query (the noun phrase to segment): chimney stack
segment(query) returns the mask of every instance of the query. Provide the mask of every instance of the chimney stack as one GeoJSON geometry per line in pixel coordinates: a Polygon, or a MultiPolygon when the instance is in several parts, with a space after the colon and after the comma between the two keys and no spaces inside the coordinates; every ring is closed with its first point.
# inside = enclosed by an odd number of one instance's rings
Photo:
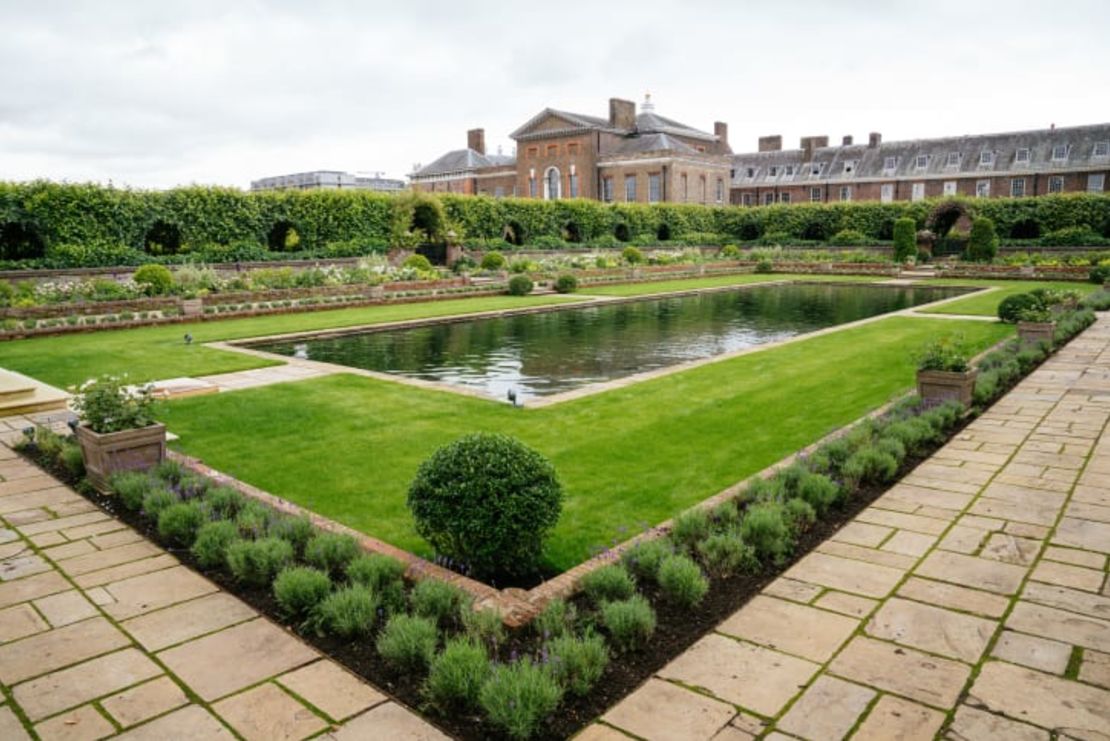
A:
{"type": "Polygon", "coordinates": [[[717,136],[719,143],[723,149],[727,150],[728,146],[728,127],[727,123],[718,121],[714,123],[714,134],[717,136]]]}
{"type": "Polygon", "coordinates": [[[782,135],[759,136],[758,145],[758,152],[781,151],[782,147],[782,135]]]}
{"type": "Polygon", "coordinates": [[[485,140],[483,127],[467,131],[467,147],[483,155],[485,154],[485,140]]]}
{"type": "Polygon", "coordinates": [[[803,151],[803,161],[811,161],[815,149],[828,146],[828,136],[810,136],[800,138],[800,147],[803,151]]]}
{"type": "Polygon", "coordinates": [[[842,139],[842,146],[850,146],[853,144],[854,140],[852,135],[844,135],[842,139]]]}
{"type": "Polygon", "coordinates": [[[609,122],[612,127],[620,129],[631,130],[635,128],[636,120],[636,107],[634,102],[616,98],[611,98],[609,102],[609,122]]]}
{"type": "Polygon", "coordinates": [[[882,139],[881,133],[877,132],[871,132],[869,136],[869,142],[868,147],[873,149],[878,148],[881,143],[882,139]]]}

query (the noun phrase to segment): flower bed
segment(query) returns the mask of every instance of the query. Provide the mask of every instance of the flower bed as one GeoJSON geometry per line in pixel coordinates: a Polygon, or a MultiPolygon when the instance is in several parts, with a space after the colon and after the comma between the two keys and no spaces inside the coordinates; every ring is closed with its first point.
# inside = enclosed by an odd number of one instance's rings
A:
{"type": "Polygon", "coordinates": [[[1067,281],[1086,281],[1090,273],[1090,266],[1056,266],[1034,265],[1030,266],[977,263],[960,263],[952,264],[938,264],[936,273],[938,277],[953,278],[995,278],[1028,280],[1032,279],[1043,279],[1067,281]]]}
{"type": "MultiPolygon", "coordinates": [[[[741,605],[810,548],[814,547],[958,430],[966,417],[954,403],[926,410],[912,397],[799,456],[791,466],[714,498],[668,523],[603,553],[573,575],[579,591],[563,601],[551,595],[530,625],[507,631],[487,612],[470,610],[473,598],[432,576],[463,582],[436,564],[391,565],[385,559],[360,555],[359,543],[340,532],[320,532],[305,518],[291,517],[172,463],[155,474],[116,479],[116,497],[90,497],[174,551],[178,556],[410,705],[424,705],[432,719],[462,738],[490,738],[512,732],[519,737],[565,738],[587,723],[741,605]],[[450,667],[469,681],[449,683],[450,667]]],[[[1047,356],[1047,348],[1009,344],[982,359],[975,397],[977,409],[986,406],[1047,356]]],[[[64,442],[51,443],[27,445],[24,451],[62,472],[67,470],[64,442]]],[[[1062,313],[1056,326],[1058,346],[1095,320],[1092,311],[1062,313]]]]}

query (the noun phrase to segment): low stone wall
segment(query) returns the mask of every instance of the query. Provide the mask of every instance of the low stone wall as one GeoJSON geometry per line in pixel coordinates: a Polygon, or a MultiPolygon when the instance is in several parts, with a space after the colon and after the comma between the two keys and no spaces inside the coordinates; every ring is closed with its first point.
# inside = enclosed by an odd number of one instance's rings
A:
{"type": "Polygon", "coordinates": [[[939,263],[936,271],[938,277],[1030,280],[1036,279],[1083,282],[1087,280],[1091,269],[1089,266],[1020,266],[962,263],[947,264],[939,263]]]}

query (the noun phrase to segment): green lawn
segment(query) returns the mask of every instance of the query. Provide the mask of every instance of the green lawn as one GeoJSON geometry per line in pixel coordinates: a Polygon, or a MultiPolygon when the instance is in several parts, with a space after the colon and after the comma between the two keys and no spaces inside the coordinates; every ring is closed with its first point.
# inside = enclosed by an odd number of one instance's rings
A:
{"type": "Polygon", "coordinates": [[[491,296],[418,303],[375,306],[159,326],[124,330],[111,330],[0,343],[0,366],[23,373],[50,384],[65,388],[103,374],[126,374],[135,382],[221,373],[278,364],[243,354],[203,347],[200,343],[275,334],[444,316],[572,301],[569,297],[547,295],[532,297],[491,296]],[[188,346],[182,341],[186,332],[193,336],[194,343],[188,346]]]}
{"type": "Polygon", "coordinates": [[[1078,290],[1084,293],[1090,292],[1096,288],[1092,283],[1078,282],[1025,281],[958,279],[930,279],[923,283],[984,287],[998,286],[999,290],[970,296],[935,308],[924,310],[925,313],[976,315],[996,316],[998,304],[1008,296],[1029,291],[1036,288],[1051,288],[1063,290],[1078,290]]]}
{"type": "Polygon", "coordinates": [[[590,285],[580,286],[580,292],[587,295],[631,296],[667,292],[673,292],[775,281],[780,281],[785,279],[815,281],[873,282],[882,278],[859,276],[802,275],[743,273],[745,274],[718,275],[706,277],[656,281],[641,283],[594,286],[590,285]]]}
{"type": "Polygon", "coordinates": [[[608,392],[539,409],[517,409],[495,402],[346,374],[173,402],[161,414],[180,439],[177,447],[221,470],[400,547],[424,551],[405,506],[405,493],[418,464],[439,446],[472,431],[497,431],[517,436],[552,459],[564,483],[568,497],[548,554],[552,565],[564,569],[586,558],[590,550],[658,522],[757,471],[878,406],[913,385],[913,355],[931,336],[958,333],[976,350],[1005,337],[1013,329],[996,323],[901,317],[890,318],[746,355],[608,392]]]}

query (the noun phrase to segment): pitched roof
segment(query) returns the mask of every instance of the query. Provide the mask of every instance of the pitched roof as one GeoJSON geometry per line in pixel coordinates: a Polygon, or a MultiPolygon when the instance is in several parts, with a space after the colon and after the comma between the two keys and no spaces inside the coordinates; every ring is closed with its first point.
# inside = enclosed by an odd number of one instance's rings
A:
{"type": "Polygon", "coordinates": [[[651,133],[653,134],[634,135],[622,140],[614,147],[605,154],[608,155],[624,155],[658,151],[668,151],[687,154],[696,154],[698,150],[666,133],[651,133]]]}
{"type": "Polygon", "coordinates": [[[855,180],[936,179],[951,177],[1014,175],[1071,171],[1090,168],[1110,168],[1110,123],[1084,126],[900,141],[883,142],[875,148],[862,144],[816,148],[807,162],[802,149],[737,154],[733,157],[734,171],[733,185],[740,186],[799,183],[831,180],[848,181],[855,180]],[[1067,147],[1063,158],[1053,158],[1056,147],[1067,147]],[[1095,156],[1096,145],[1108,154],[1095,156]],[[982,161],[982,153],[990,153],[989,162],[982,161]],[[845,171],[845,162],[851,165],[850,171],[845,171]]]}
{"type": "Polygon", "coordinates": [[[669,133],[687,137],[712,141],[716,141],[717,137],[713,134],[699,130],[687,125],[659,115],[650,110],[638,114],[636,118],[636,128],[639,133],[669,133]]]}
{"type": "Polygon", "coordinates": [[[510,155],[484,155],[473,149],[467,148],[448,152],[429,164],[412,173],[414,177],[426,176],[456,172],[463,172],[488,167],[505,166],[515,164],[515,157],[510,155]]]}

